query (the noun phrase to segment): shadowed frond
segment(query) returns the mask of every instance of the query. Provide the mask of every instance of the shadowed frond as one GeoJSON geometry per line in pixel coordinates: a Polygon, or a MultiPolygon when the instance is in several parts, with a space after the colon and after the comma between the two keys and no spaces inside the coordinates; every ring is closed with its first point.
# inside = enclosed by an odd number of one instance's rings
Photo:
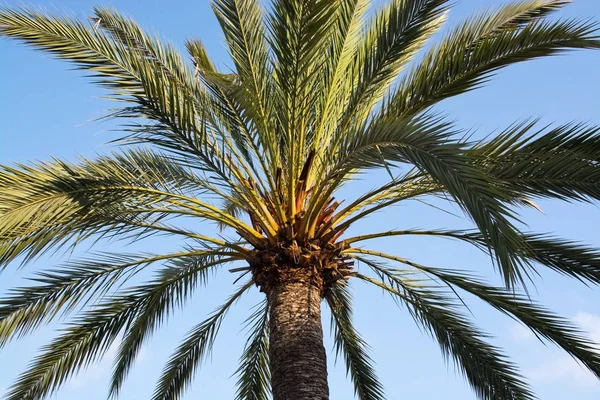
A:
{"type": "Polygon", "coordinates": [[[491,287],[481,283],[467,274],[458,275],[452,272],[420,265],[416,267],[436,277],[444,282],[455,286],[474,295],[506,314],[510,315],[519,320],[527,327],[540,336],[556,344],[584,365],[600,379],[600,356],[594,343],[569,321],[554,314],[543,307],[531,301],[528,297],[512,292],[508,292],[505,288],[491,287]]]}
{"type": "Polygon", "coordinates": [[[424,116],[413,120],[401,119],[379,120],[363,131],[355,135],[346,146],[344,157],[333,170],[332,175],[342,174],[353,168],[382,167],[382,159],[394,163],[409,163],[414,165],[424,174],[428,175],[448,193],[474,221],[486,239],[488,247],[494,250],[494,256],[505,279],[507,286],[523,280],[523,271],[513,253],[524,244],[512,223],[513,213],[503,202],[509,199],[508,193],[496,183],[495,179],[469,163],[469,159],[465,155],[466,145],[452,138],[455,133],[452,125],[437,118],[424,116]]]}
{"type": "MultiPolygon", "coordinates": [[[[400,263],[437,278],[447,285],[456,287],[476,296],[500,311],[520,321],[538,335],[556,344],[589,369],[593,373],[600,378],[600,356],[597,351],[596,345],[566,319],[557,316],[548,310],[537,304],[528,297],[514,291],[510,291],[505,288],[488,286],[482,283],[467,272],[436,268],[416,263],[403,258],[387,254],[360,249],[348,251],[382,258],[386,260],[400,263]]],[[[388,276],[402,276],[402,270],[389,268],[371,262],[370,266],[379,273],[388,276]]]]}
{"type": "MultiPolygon", "coordinates": [[[[526,233],[521,235],[527,246],[518,250],[515,256],[521,258],[521,262],[529,264],[533,270],[537,270],[536,265],[549,268],[559,273],[579,280],[584,283],[600,284],[600,252],[596,249],[574,241],[560,239],[547,234],[526,233]]],[[[422,230],[393,230],[377,233],[357,236],[349,238],[346,243],[350,244],[361,241],[370,239],[403,235],[414,235],[451,238],[467,242],[484,251],[489,251],[481,235],[474,231],[422,230]]],[[[364,252],[364,249],[352,249],[348,252],[364,252]]],[[[384,254],[376,251],[374,255],[384,254]]]]}
{"type": "Polygon", "coordinates": [[[190,382],[193,377],[194,373],[202,359],[211,349],[222,321],[230,307],[255,283],[251,281],[244,285],[207,319],[192,329],[184,341],[177,349],[170,359],[162,374],[153,396],[153,400],[174,400],[179,399],[181,395],[190,382]]]}
{"type": "MultiPolygon", "coordinates": [[[[535,398],[523,381],[515,366],[506,359],[497,348],[484,341],[487,335],[476,329],[457,309],[461,305],[453,300],[439,289],[425,286],[419,281],[414,281],[410,274],[389,274],[374,268],[379,274],[382,282],[360,275],[356,276],[377,286],[388,292],[399,301],[407,306],[417,323],[432,335],[441,347],[444,357],[453,359],[456,367],[463,373],[480,399],[487,400],[522,400],[535,398]]],[[[368,265],[375,265],[371,261],[360,259],[368,265]]]]}
{"type": "Polygon", "coordinates": [[[536,128],[535,121],[513,124],[491,140],[479,143],[468,151],[474,165],[485,170],[518,196],[547,197],[568,200],[591,201],[600,199],[600,168],[598,164],[600,151],[600,127],[573,123],[549,129],[548,127],[536,128]]]}
{"type": "Polygon", "coordinates": [[[268,341],[269,327],[268,322],[269,310],[267,301],[265,299],[259,306],[253,314],[248,318],[247,323],[250,328],[250,335],[246,343],[245,349],[240,361],[240,365],[236,372],[238,378],[237,385],[236,400],[268,400],[270,397],[270,385],[271,377],[269,368],[268,341]]]}
{"type": "Polygon", "coordinates": [[[121,293],[113,296],[104,296],[102,303],[94,307],[66,329],[64,333],[44,348],[44,352],[34,360],[27,371],[21,375],[8,394],[8,399],[38,399],[54,392],[72,375],[102,357],[123,330],[128,331],[120,350],[120,355],[115,374],[115,381],[112,390],[117,390],[120,384],[120,375],[126,372],[145,335],[151,331],[150,326],[158,322],[176,305],[180,306],[199,279],[205,279],[205,269],[221,264],[228,260],[201,256],[189,258],[188,262],[176,262],[159,273],[157,279],[145,285],[125,290],[121,293]]]}
{"type": "Polygon", "coordinates": [[[58,269],[38,273],[35,277],[29,279],[37,285],[12,289],[9,296],[4,297],[1,302],[0,311],[0,348],[14,338],[19,338],[33,331],[42,325],[49,322],[58,316],[63,317],[72,311],[106,295],[111,289],[122,283],[142,269],[158,262],[176,259],[198,260],[203,257],[220,255],[220,251],[198,250],[152,256],[153,255],[140,256],[112,254],[104,255],[97,254],[92,258],[73,261],[58,269]]]}
{"type": "Polygon", "coordinates": [[[343,356],[346,366],[346,371],[351,377],[354,384],[355,395],[361,400],[376,400],[385,399],[383,385],[379,382],[374,370],[373,363],[367,351],[367,345],[355,329],[352,322],[351,296],[346,285],[336,284],[326,293],[325,298],[330,308],[332,315],[332,328],[334,335],[336,353],[336,357],[343,356]]]}

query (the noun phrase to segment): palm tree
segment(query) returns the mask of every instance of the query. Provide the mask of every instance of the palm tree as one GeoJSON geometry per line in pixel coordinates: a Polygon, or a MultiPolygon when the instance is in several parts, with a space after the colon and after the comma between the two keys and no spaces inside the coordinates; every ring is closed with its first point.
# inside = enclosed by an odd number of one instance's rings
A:
{"type": "Polygon", "coordinates": [[[591,285],[600,284],[600,251],[546,234],[523,232],[517,228],[519,207],[533,206],[540,197],[592,203],[600,198],[600,128],[580,123],[541,127],[533,120],[515,123],[491,139],[474,140],[430,108],[441,100],[481,87],[497,70],[512,64],[573,49],[600,48],[597,24],[576,19],[547,19],[566,2],[559,0],[520,1],[474,15],[428,47],[428,39],[442,28],[450,3],[444,0],[391,0],[386,6],[371,11],[369,0],[272,0],[267,16],[256,0],[214,0],[213,9],[224,33],[236,71],[218,72],[198,39],[186,41],[191,66],[172,47],[143,32],[134,21],[106,8],[96,8],[90,23],[30,9],[0,8],[0,34],[70,61],[93,77],[119,106],[106,117],[123,120],[122,149],[109,155],[71,162],[57,160],[0,168],[0,262],[4,268],[18,259],[27,264],[48,251],[77,245],[87,239],[141,240],[149,235],[164,234],[182,239],[185,244],[178,252],[163,254],[92,254],[56,269],[38,272],[33,286],[15,288],[0,302],[0,347],[63,315],[76,314],[67,327],[37,356],[9,390],[7,400],[43,399],[82,368],[102,357],[122,333],[109,393],[116,397],[145,340],[215,272],[227,266],[244,282],[219,309],[192,329],[169,359],[152,399],[179,399],[212,345],[226,313],[245,292],[259,289],[265,300],[249,318],[250,334],[238,370],[237,399],[312,400],[329,398],[320,306],[325,302],[331,311],[336,351],[342,356],[359,400],[384,399],[384,391],[375,374],[365,343],[353,326],[349,281],[360,280],[382,289],[410,312],[416,323],[436,339],[444,353],[466,377],[478,398],[500,400],[535,398],[514,366],[465,315],[460,293],[469,293],[528,326],[536,335],[559,346],[600,378],[600,357],[589,340],[568,321],[529,299],[526,291],[535,273],[544,267],[591,285]],[[489,254],[505,285],[491,286],[472,274],[429,266],[365,247],[369,240],[403,235],[452,238],[472,245],[489,254]],[[456,204],[473,223],[473,230],[393,230],[350,237],[345,231],[374,212],[408,200],[434,197],[456,204]],[[376,168],[389,172],[389,181],[344,203],[334,197],[345,184],[376,168]],[[218,224],[222,234],[212,237],[194,230],[196,220],[218,224]],[[141,285],[129,279],[141,270],[154,270],[154,277],[141,285]],[[356,261],[369,268],[369,272],[353,268],[356,261]]]}

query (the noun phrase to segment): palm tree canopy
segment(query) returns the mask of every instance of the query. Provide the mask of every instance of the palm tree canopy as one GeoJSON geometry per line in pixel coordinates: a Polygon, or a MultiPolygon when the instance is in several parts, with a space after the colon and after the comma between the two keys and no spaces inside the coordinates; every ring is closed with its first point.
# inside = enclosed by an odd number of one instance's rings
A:
{"type": "MultiPolygon", "coordinates": [[[[592,286],[600,283],[600,251],[550,234],[520,231],[518,210],[541,198],[583,202],[600,201],[600,127],[576,122],[559,126],[542,126],[534,119],[517,122],[487,140],[474,140],[447,118],[431,110],[440,101],[482,87],[498,70],[513,64],[574,49],[600,48],[597,23],[552,16],[567,0],[522,0],[484,11],[431,39],[443,26],[452,2],[441,0],[390,0],[375,10],[369,0],[273,0],[267,9],[256,0],[213,0],[212,7],[223,31],[235,70],[218,71],[198,38],[186,41],[189,61],[171,46],[142,31],[133,20],[107,8],[95,8],[89,22],[27,8],[0,8],[0,34],[76,64],[118,104],[106,117],[123,121],[120,151],[93,159],[61,160],[0,167],[0,267],[31,262],[48,251],[75,246],[86,239],[138,240],[153,234],[173,235],[186,241],[179,251],[166,254],[94,253],[57,268],[38,272],[33,285],[14,289],[0,301],[0,348],[63,315],[75,314],[69,325],[38,355],[10,389],[6,399],[42,399],[52,394],[70,377],[101,357],[122,333],[109,393],[116,397],[145,340],[218,269],[235,262],[242,283],[221,307],[193,328],[176,349],[156,387],[153,400],[179,399],[212,345],[226,313],[244,293],[256,287],[267,294],[291,268],[312,268],[321,294],[331,310],[336,351],[344,361],[359,400],[384,399],[366,344],[352,324],[352,301],[347,282],[357,279],[383,289],[410,312],[416,323],[433,336],[482,400],[534,399],[533,394],[515,367],[468,318],[458,291],[471,294],[528,326],[540,337],[559,346],[600,378],[600,357],[589,340],[572,323],[529,299],[525,289],[536,272],[548,268],[592,286]],[[397,255],[370,250],[369,240],[405,235],[444,237],[470,244],[487,253],[505,284],[493,287],[472,274],[424,265],[397,255]],[[407,200],[434,197],[457,205],[473,223],[473,230],[396,230],[348,236],[347,229],[372,214],[407,200]],[[376,169],[389,172],[389,181],[344,202],[336,196],[344,185],[376,169]],[[190,220],[216,223],[224,232],[215,238],[191,228],[190,220]],[[153,280],[123,287],[137,271],[154,270],[153,280]],[[367,266],[369,271],[356,271],[354,262],[367,266]]],[[[250,335],[239,364],[237,399],[269,399],[268,334],[269,303],[265,302],[249,317],[250,335]]]]}

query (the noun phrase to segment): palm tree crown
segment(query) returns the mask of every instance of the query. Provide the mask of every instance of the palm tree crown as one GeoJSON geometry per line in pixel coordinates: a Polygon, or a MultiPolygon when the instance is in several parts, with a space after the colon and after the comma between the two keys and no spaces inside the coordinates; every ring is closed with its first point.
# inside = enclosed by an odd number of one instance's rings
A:
{"type": "Polygon", "coordinates": [[[589,202],[600,199],[600,128],[580,123],[542,128],[533,120],[513,124],[489,140],[471,140],[444,117],[430,110],[437,102],[480,87],[499,69],[512,64],[573,49],[600,48],[597,24],[577,19],[547,19],[567,2],[559,0],[522,0],[476,14],[429,45],[429,39],[442,28],[451,2],[444,0],[389,0],[386,5],[373,11],[369,0],[273,0],[266,13],[257,0],[214,0],[212,6],[223,31],[235,69],[230,73],[218,72],[198,38],[185,42],[191,62],[186,62],[174,48],[143,32],[134,21],[106,8],[96,8],[89,23],[29,9],[0,8],[0,33],[74,63],[110,93],[119,106],[106,117],[123,120],[122,150],[99,158],[0,167],[0,264],[4,267],[18,259],[28,263],[49,250],[77,244],[86,238],[141,239],[150,234],[167,234],[186,240],[180,251],[167,254],[95,254],[57,269],[38,272],[34,285],[14,289],[0,304],[0,347],[63,315],[78,312],[66,329],[47,346],[13,385],[6,399],[41,399],[51,394],[80,369],[99,359],[122,333],[109,393],[116,397],[145,340],[210,277],[210,272],[232,262],[243,283],[220,308],[192,329],[169,360],[152,399],[179,399],[203,357],[208,353],[227,311],[244,292],[257,288],[266,295],[264,303],[249,319],[251,331],[238,371],[237,399],[324,399],[328,397],[319,306],[323,298],[332,313],[336,351],[343,357],[357,397],[366,400],[385,398],[363,340],[353,326],[349,281],[360,280],[381,288],[409,310],[417,324],[432,335],[465,376],[479,398],[499,400],[535,398],[515,367],[465,316],[459,291],[470,293],[525,324],[540,337],[556,344],[600,377],[600,354],[571,323],[532,301],[524,291],[531,275],[543,266],[590,284],[600,284],[600,251],[546,234],[521,232],[517,227],[519,206],[535,206],[537,197],[589,202]],[[506,285],[490,286],[471,274],[423,265],[398,255],[370,250],[363,241],[402,235],[438,236],[464,241],[488,253],[506,285]],[[350,237],[345,231],[371,214],[406,200],[432,196],[457,204],[473,222],[474,230],[393,230],[350,237]],[[389,172],[388,182],[343,203],[338,190],[365,172],[377,169],[389,172]],[[217,223],[224,234],[212,238],[190,228],[189,219],[217,223]],[[155,270],[155,278],[142,284],[122,285],[143,268],[155,270]],[[369,272],[353,268],[356,261],[370,268],[369,272]]]}

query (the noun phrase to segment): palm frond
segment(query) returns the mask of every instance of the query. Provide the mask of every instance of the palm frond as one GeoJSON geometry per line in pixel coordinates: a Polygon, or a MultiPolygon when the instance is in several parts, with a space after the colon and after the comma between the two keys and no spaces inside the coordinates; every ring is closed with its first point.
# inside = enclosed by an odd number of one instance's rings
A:
{"type": "Polygon", "coordinates": [[[143,256],[118,254],[97,254],[92,258],[73,261],[57,269],[38,273],[31,280],[35,285],[12,289],[9,296],[2,298],[0,309],[0,348],[14,338],[19,338],[30,333],[42,325],[51,321],[58,316],[63,317],[75,309],[86,305],[108,293],[113,288],[122,283],[141,270],[156,263],[176,259],[195,260],[210,256],[220,256],[219,251],[189,251],[160,255],[147,255],[143,256]]]}
{"type": "MultiPolygon", "coordinates": [[[[565,319],[555,315],[548,310],[532,301],[529,297],[514,291],[510,291],[505,288],[493,287],[482,283],[468,272],[443,269],[431,267],[410,261],[401,257],[363,249],[350,249],[348,253],[365,254],[400,263],[437,278],[449,286],[454,286],[474,295],[500,311],[520,321],[538,335],[556,344],[593,372],[596,376],[600,377],[600,356],[597,351],[595,344],[585,337],[583,333],[565,319]]],[[[401,270],[381,266],[371,262],[370,266],[380,273],[388,276],[401,276],[401,270]]],[[[359,260],[365,261],[363,257],[359,260]]]]}
{"type": "Polygon", "coordinates": [[[547,197],[568,200],[590,201],[600,199],[600,169],[598,165],[598,155],[600,151],[600,128],[579,123],[567,124],[552,128],[536,128],[536,121],[526,121],[514,124],[489,141],[481,142],[469,149],[468,155],[473,158],[473,164],[489,173],[518,196],[547,197]]]}
{"type": "Polygon", "coordinates": [[[574,241],[561,239],[547,234],[529,234],[526,238],[528,244],[529,252],[524,252],[523,257],[527,257],[531,262],[535,262],[541,265],[549,268],[563,275],[575,278],[585,283],[600,284],[600,252],[596,249],[574,241]]]}
{"type": "Polygon", "coordinates": [[[229,47],[230,54],[235,65],[240,84],[239,95],[234,97],[240,101],[244,111],[248,115],[250,122],[257,127],[256,134],[265,136],[258,139],[267,152],[267,157],[274,166],[278,161],[271,119],[273,111],[272,96],[273,84],[271,74],[267,73],[271,67],[269,58],[262,11],[260,6],[256,0],[218,0],[213,3],[213,9],[224,33],[229,47]]]}
{"type": "Polygon", "coordinates": [[[326,58],[330,53],[330,40],[340,2],[328,0],[277,0],[273,2],[271,14],[268,20],[271,46],[274,57],[274,74],[276,86],[275,94],[276,102],[276,119],[280,133],[277,138],[281,154],[282,167],[285,167],[286,198],[288,206],[287,213],[288,219],[296,214],[295,206],[296,184],[309,153],[307,142],[311,132],[316,128],[314,119],[309,117],[314,113],[314,107],[322,101],[321,94],[322,76],[326,58]]]}
{"type": "MultiPolygon", "coordinates": [[[[600,284],[600,252],[594,248],[575,241],[560,239],[548,234],[525,233],[521,235],[526,246],[518,250],[516,254],[523,262],[531,265],[536,264],[549,268],[559,273],[579,280],[584,283],[600,284]]],[[[350,244],[360,241],[369,239],[402,235],[416,235],[451,238],[467,242],[484,251],[489,251],[481,235],[474,231],[422,230],[409,230],[399,231],[393,230],[377,233],[364,235],[348,238],[346,243],[350,244]]],[[[358,252],[364,252],[364,249],[353,249],[347,251],[358,252]]],[[[378,255],[385,254],[378,251],[378,255]]]]}
{"type": "Polygon", "coordinates": [[[221,151],[221,144],[225,138],[213,115],[205,94],[194,80],[191,72],[185,68],[176,52],[168,46],[163,46],[155,39],[143,34],[133,22],[120,17],[117,13],[102,9],[95,10],[106,18],[103,27],[110,27],[107,34],[103,29],[61,16],[49,16],[30,9],[13,10],[0,8],[0,35],[22,40],[36,48],[75,63],[80,69],[90,72],[98,84],[110,90],[113,95],[109,98],[133,104],[119,109],[106,116],[130,119],[144,118],[152,122],[139,125],[131,124],[124,127],[130,134],[126,141],[152,143],[189,160],[193,160],[200,168],[210,170],[214,175],[226,181],[231,169],[237,169],[221,151]]]}
{"type": "MultiPolygon", "coordinates": [[[[114,235],[131,232],[143,225],[145,229],[151,229],[153,224],[166,217],[190,215],[234,226],[245,232],[244,223],[210,204],[196,199],[201,194],[215,192],[202,178],[168,158],[143,150],[137,150],[101,157],[95,161],[85,160],[78,164],[57,161],[30,166],[4,167],[0,169],[0,240],[2,244],[0,260],[4,265],[21,254],[26,254],[25,262],[51,248],[58,248],[74,239],[80,240],[107,231],[114,235]]],[[[224,245],[223,240],[205,239],[219,245],[224,245]]],[[[261,235],[255,232],[256,238],[261,235]]]]}
{"type": "Polygon", "coordinates": [[[116,393],[120,385],[120,378],[127,372],[136,353],[144,338],[165,316],[176,305],[180,305],[189,294],[198,280],[206,278],[205,270],[227,261],[227,259],[200,256],[181,259],[159,273],[157,279],[145,285],[132,288],[113,296],[103,296],[103,301],[89,310],[66,329],[62,335],[43,348],[43,353],[32,362],[28,370],[19,377],[8,393],[8,399],[36,399],[43,398],[57,390],[65,381],[80,370],[102,357],[123,330],[129,331],[121,347],[119,360],[115,373],[115,381],[111,392],[116,393]]]}
{"type": "Polygon", "coordinates": [[[268,322],[269,310],[267,301],[265,299],[250,317],[247,322],[250,327],[250,335],[248,339],[242,356],[240,360],[240,365],[236,372],[238,377],[237,386],[236,400],[268,400],[270,393],[270,383],[271,379],[269,367],[268,349],[269,345],[269,326],[268,322]]]}
{"type": "Polygon", "coordinates": [[[358,56],[352,72],[356,78],[350,100],[343,117],[342,130],[347,129],[347,123],[353,120],[361,122],[381,99],[390,85],[406,65],[422,47],[431,36],[444,24],[448,0],[393,0],[385,7],[375,14],[369,24],[363,42],[359,45],[358,56]]]}
{"type": "MultiPolygon", "coordinates": [[[[514,255],[524,244],[511,220],[515,217],[504,202],[510,199],[509,195],[501,186],[496,184],[495,179],[469,163],[469,159],[464,154],[466,146],[452,137],[455,133],[450,123],[426,115],[415,119],[380,119],[353,136],[344,147],[348,150],[329,175],[333,176],[342,175],[353,169],[382,166],[382,157],[387,161],[394,163],[409,163],[414,165],[423,173],[429,176],[447,192],[473,220],[486,239],[488,247],[494,250],[494,256],[507,285],[513,285],[519,281],[523,281],[523,270],[514,255]]],[[[333,234],[345,228],[341,225],[333,234]]]]}
{"type": "Polygon", "coordinates": [[[523,3],[509,4],[503,8],[482,13],[461,24],[426,54],[416,67],[401,80],[398,90],[389,102],[386,112],[395,115],[412,115],[446,98],[478,88],[486,82],[494,72],[509,65],[533,59],[557,54],[572,49],[599,48],[600,44],[597,34],[597,25],[586,20],[570,19],[552,21],[541,18],[564,3],[564,1],[544,2],[538,0],[523,3]]]}
{"type": "Polygon", "coordinates": [[[253,280],[244,285],[207,319],[193,328],[189,333],[184,341],[177,349],[170,359],[165,368],[160,379],[153,396],[152,400],[174,400],[179,399],[181,395],[191,380],[202,359],[211,349],[223,319],[230,307],[253,285],[253,280]]]}
{"type": "Polygon", "coordinates": [[[110,299],[88,312],[48,345],[43,347],[43,351],[29,366],[27,371],[20,375],[7,394],[7,400],[32,400],[44,398],[56,391],[63,383],[75,373],[101,358],[118,337],[120,333],[135,317],[146,300],[142,298],[116,299],[110,299]]]}
{"type": "MultiPolygon", "coordinates": [[[[413,277],[386,273],[374,268],[380,274],[381,282],[362,275],[356,276],[379,287],[388,292],[396,299],[407,306],[416,322],[432,335],[441,347],[444,357],[453,359],[456,367],[464,374],[478,397],[483,400],[503,400],[534,399],[533,395],[523,381],[515,366],[506,359],[497,348],[484,341],[487,335],[475,328],[466,317],[457,311],[459,305],[437,288],[426,287],[420,282],[412,282],[413,277]]],[[[360,259],[369,266],[377,265],[370,261],[360,259]]]]}
{"type": "Polygon", "coordinates": [[[556,344],[584,365],[600,379],[600,356],[593,341],[585,337],[584,333],[567,320],[555,315],[548,310],[532,301],[527,297],[514,292],[508,292],[505,288],[491,287],[483,284],[467,274],[458,275],[451,271],[418,265],[417,268],[444,281],[476,296],[500,311],[517,319],[538,335],[556,344]]]}
{"type": "MultiPolygon", "coordinates": [[[[336,126],[353,90],[354,80],[351,67],[356,57],[364,25],[371,1],[367,0],[344,0],[340,2],[332,29],[331,42],[332,40],[331,55],[326,61],[326,71],[324,75],[322,108],[319,113],[320,122],[313,135],[313,148],[320,152],[325,146],[321,144],[327,143],[336,126]]],[[[327,162],[317,157],[317,162],[327,162]]],[[[319,171],[321,168],[313,168],[313,171],[319,171]]]]}
{"type": "Polygon", "coordinates": [[[325,296],[332,314],[332,328],[334,335],[336,353],[336,357],[342,355],[345,361],[347,374],[351,376],[354,386],[355,395],[361,400],[382,400],[385,398],[382,384],[379,381],[375,373],[372,361],[367,351],[367,345],[355,329],[352,322],[351,296],[348,289],[345,285],[338,284],[331,287],[325,296]]]}
{"type": "Polygon", "coordinates": [[[126,295],[148,298],[134,320],[126,328],[126,333],[120,345],[111,381],[110,393],[111,397],[117,397],[123,382],[132,366],[144,342],[164,321],[177,307],[182,307],[199,284],[206,284],[210,270],[232,260],[218,257],[207,256],[209,257],[196,257],[185,259],[180,258],[172,261],[169,265],[158,271],[154,280],[146,284],[129,289],[126,295]]]}

